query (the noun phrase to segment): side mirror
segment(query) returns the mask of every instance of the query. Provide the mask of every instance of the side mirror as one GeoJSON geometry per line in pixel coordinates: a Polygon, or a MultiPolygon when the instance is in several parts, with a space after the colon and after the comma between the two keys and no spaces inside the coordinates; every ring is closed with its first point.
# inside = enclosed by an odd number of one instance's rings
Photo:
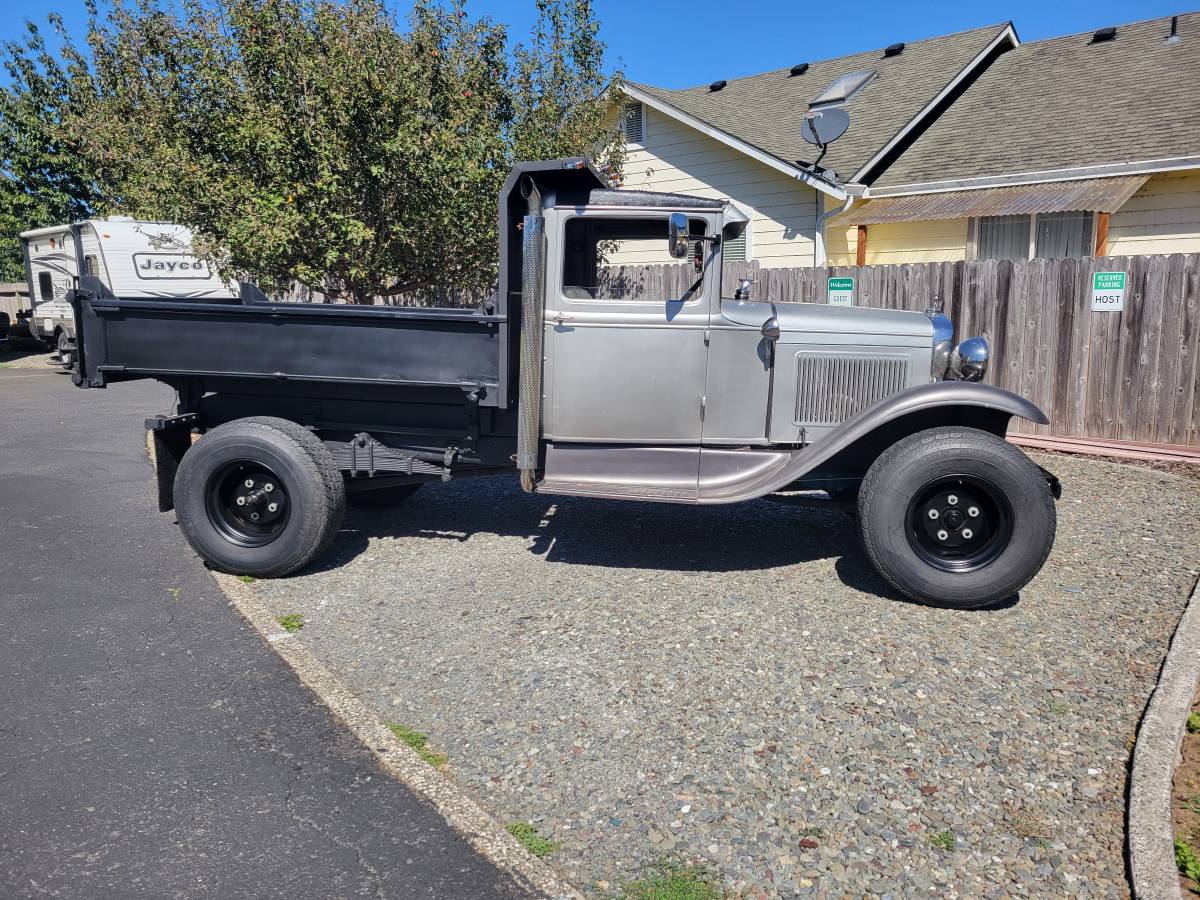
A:
{"type": "Polygon", "coordinates": [[[681,213],[672,213],[669,220],[669,253],[673,258],[682,259],[689,255],[689,226],[687,216],[681,213]]]}

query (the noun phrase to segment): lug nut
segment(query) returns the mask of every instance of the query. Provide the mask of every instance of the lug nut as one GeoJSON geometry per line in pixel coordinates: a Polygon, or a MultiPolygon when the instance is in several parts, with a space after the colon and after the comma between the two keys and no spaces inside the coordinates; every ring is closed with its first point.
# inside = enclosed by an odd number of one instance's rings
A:
{"type": "Polygon", "coordinates": [[[935,520],[939,518],[939,514],[938,510],[930,508],[928,512],[928,516],[931,520],[935,520]]]}
{"type": "Polygon", "coordinates": [[[958,497],[952,494],[947,497],[947,501],[951,506],[957,505],[958,501],[958,497]]]}
{"type": "Polygon", "coordinates": [[[253,479],[246,479],[244,482],[244,486],[247,488],[253,488],[254,484],[253,479]]]}
{"type": "Polygon", "coordinates": [[[260,517],[261,516],[257,513],[251,513],[250,517],[252,521],[258,521],[260,517]]]}
{"type": "Polygon", "coordinates": [[[269,493],[273,491],[274,487],[273,483],[269,482],[263,485],[263,490],[269,493]]]}
{"type": "Polygon", "coordinates": [[[970,540],[973,536],[973,531],[968,528],[964,528],[961,533],[963,538],[966,540],[970,540]]]}
{"type": "Polygon", "coordinates": [[[268,511],[273,513],[278,510],[278,503],[269,503],[268,506],[268,511]]]}
{"type": "Polygon", "coordinates": [[[937,538],[942,541],[947,540],[949,536],[947,531],[943,529],[937,532],[937,538]]]}
{"type": "Polygon", "coordinates": [[[978,507],[972,506],[969,507],[967,512],[969,517],[979,517],[979,511],[978,507]]]}
{"type": "Polygon", "coordinates": [[[246,498],[243,496],[238,496],[236,500],[237,505],[242,506],[246,505],[246,498]]]}

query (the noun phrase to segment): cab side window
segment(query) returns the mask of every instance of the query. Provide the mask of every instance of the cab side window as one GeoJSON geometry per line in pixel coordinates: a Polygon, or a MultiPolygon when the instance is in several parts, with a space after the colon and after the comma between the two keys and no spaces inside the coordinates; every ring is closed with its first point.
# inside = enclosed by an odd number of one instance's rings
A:
{"type": "Polygon", "coordinates": [[[39,273],[38,278],[38,284],[39,294],[41,301],[46,302],[53,300],[53,284],[51,274],[44,271],[39,273]]]}
{"type": "MultiPolygon", "coordinates": [[[[707,251],[704,242],[693,242],[693,255],[684,261],[670,257],[668,245],[668,219],[665,213],[662,217],[632,218],[579,217],[567,220],[564,233],[563,296],[570,300],[618,300],[656,303],[687,299],[701,287],[704,272],[696,270],[695,253],[707,251]]],[[[697,239],[705,235],[705,221],[692,219],[689,225],[690,234],[697,239]]]]}

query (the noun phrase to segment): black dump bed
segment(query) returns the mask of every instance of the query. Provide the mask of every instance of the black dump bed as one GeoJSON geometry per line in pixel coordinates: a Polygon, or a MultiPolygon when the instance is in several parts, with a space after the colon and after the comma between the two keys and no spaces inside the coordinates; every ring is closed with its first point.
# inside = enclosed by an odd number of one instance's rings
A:
{"type": "Polygon", "coordinates": [[[169,381],[220,378],[223,384],[242,382],[247,389],[262,381],[459,389],[479,392],[480,406],[502,406],[507,338],[506,317],[482,311],[317,304],[219,304],[103,297],[81,290],[74,295],[80,361],[75,383],[85,387],[104,387],[108,382],[150,377],[169,381]]]}

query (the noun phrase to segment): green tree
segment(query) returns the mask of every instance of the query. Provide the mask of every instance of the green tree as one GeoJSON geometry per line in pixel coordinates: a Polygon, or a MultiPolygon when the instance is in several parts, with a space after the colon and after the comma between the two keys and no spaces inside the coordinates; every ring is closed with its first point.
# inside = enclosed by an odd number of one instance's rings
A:
{"type": "MultiPolygon", "coordinates": [[[[28,33],[24,43],[6,42],[0,52],[10,83],[0,88],[0,281],[23,281],[25,277],[18,233],[23,230],[71,221],[89,215],[97,198],[97,187],[71,131],[65,127],[91,99],[91,83],[82,60],[69,50],[61,61],[49,51],[38,27],[28,23],[28,33]]],[[[61,31],[61,21],[55,16],[50,17],[51,27],[61,31]]]]}
{"type": "MultiPolygon", "coordinates": [[[[600,151],[615,144],[607,118],[602,44],[590,4],[581,0],[542,0],[532,41],[510,55],[504,28],[485,18],[472,21],[460,1],[417,0],[405,31],[379,0],[187,0],[161,7],[158,0],[118,0],[105,18],[92,6],[86,57],[67,40],[59,62],[33,41],[5,47],[6,62],[26,73],[11,97],[29,108],[12,133],[29,137],[25,119],[46,125],[49,147],[67,141],[72,171],[88,178],[66,191],[81,211],[118,212],[188,224],[223,274],[256,281],[269,289],[299,282],[327,294],[360,302],[376,296],[428,292],[434,285],[484,289],[494,284],[496,265],[495,196],[512,160],[600,151]],[[64,106],[47,96],[56,84],[69,84],[71,102],[64,106]]],[[[25,185],[4,146],[5,173],[25,185]]]]}

